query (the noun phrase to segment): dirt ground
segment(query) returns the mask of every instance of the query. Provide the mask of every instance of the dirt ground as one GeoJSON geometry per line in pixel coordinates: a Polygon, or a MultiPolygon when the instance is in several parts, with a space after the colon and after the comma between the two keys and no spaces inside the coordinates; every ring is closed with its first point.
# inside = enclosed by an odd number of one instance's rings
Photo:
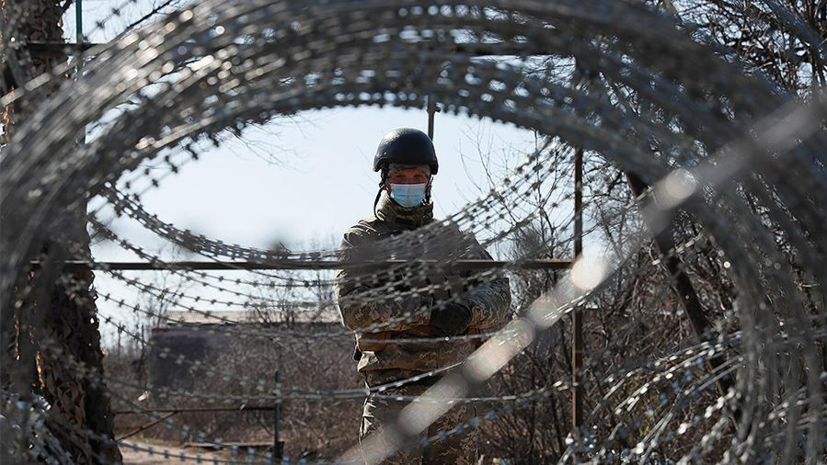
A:
{"type": "MultiPolygon", "coordinates": [[[[134,441],[140,448],[145,449],[152,447],[156,453],[152,454],[145,450],[135,450],[128,446],[121,446],[124,465],[158,465],[167,464],[172,462],[185,463],[194,463],[193,461],[181,462],[180,455],[182,452],[188,457],[193,458],[200,454],[203,461],[202,463],[211,463],[213,459],[214,455],[205,452],[201,449],[185,449],[173,447],[147,444],[134,441]],[[164,451],[165,449],[169,451],[169,456],[165,458],[164,451]]],[[[220,459],[224,457],[216,456],[220,459]]]]}

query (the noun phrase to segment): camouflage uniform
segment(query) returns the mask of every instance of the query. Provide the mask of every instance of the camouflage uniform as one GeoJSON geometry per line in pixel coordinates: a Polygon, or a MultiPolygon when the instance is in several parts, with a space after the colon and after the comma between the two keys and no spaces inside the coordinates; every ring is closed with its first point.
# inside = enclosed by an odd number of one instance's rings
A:
{"type": "MultiPolygon", "coordinates": [[[[383,326],[372,331],[359,333],[354,357],[358,362],[358,369],[370,387],[405,379],[462,362],[478,347],[479,340],[466,340],[393,343],[393,339],[410,339],[436,337],[429,325],[430,311],[438,302],[458,299],[473,310],[469,333],[497,330],[505,324],[510,303],[509,283],[506,278],[474,280],[472,270],[414,266],[409,268],[369,271],[350,268],[338,272],[336,278],[336,293],[344,325],[350,329],[360,331],[378,324],[383,326]],[[421,289],[431,284],[436,285],[426,293],[411,293],[411,288],[421,289]]],[[[434,221],[431,203],[415,208],[400,207],[384,195],[374,216],[362,219],[345,233],[341,249],[341,260],[381,260],[390,258],[413,259],[492,259],[471,235],[462,233],[455,223],[443,222],[436,227],[405,234],[434,221]],[[399,238],[412,240],[395,247],[393,243],[399,238]],[[416,239],[420,231],[426,231],[424,238],[416,239]]],[[[404,449],[385,463],[472,463],[475,453],[473,435],[453,436],[424,448],[420,445],[404,449]]],[[[394,420],[407,402],[378,398],[372,395],[365,402],[360,439],[394,420]]],[[[473,408],[465,405],[456,407],[426,431],[431,435],[443,430],[448,430],[473,416],[473,408]]],[[[382,395],[417,396],[437,380],[432,378],[384,391],[382,395]]]]}
{"type": "MultiPolygon", "coordinates": [[[[405,446],[383,462],[394,464],[451,464],[470,465],[476,463],[476,435],[452,431],[458,426],[469,422],[475,415],[475,410],[472,404],[460,404],[454,407],[432,424],[418,438],[405,446]],[[449,435],[442,439],[436,440],[424,445],[422,440],[439,437],[443,432],[449,435]]],[[[380,395],[372,395],[367,398],[364,407],[359,436],[361,440],[387,426],[393,425],[397,420],[402,409],[407,406],[407,402],[394,399],[390,396],[421,396],[428,387],[421,385],[405,385],[400,387],[387,390],[380,395]]],[[[379,452],[390,450],[390,444],[378,443],[379,452]]]]}

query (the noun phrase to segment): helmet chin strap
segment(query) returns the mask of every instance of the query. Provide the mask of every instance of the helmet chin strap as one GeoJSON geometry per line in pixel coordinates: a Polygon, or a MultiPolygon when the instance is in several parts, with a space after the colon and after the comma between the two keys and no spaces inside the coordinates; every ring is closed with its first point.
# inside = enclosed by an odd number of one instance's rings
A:
{"type": "Polygon", "coordinates": [[[426,188],[425,198],[424,203],[426,204],[430,202],[431,200],[431,194],[432,180],[432,176],[430,176],[426,188]]]}
{"type": "Polygon", "coordinates": [[[376,208],[379,200],[380,200],[382,192],[385,188],[385,183],[388,171],[387,164],[382,168],[381,175],[381,179],[379,183],[379,189],[375,198],[373,206],[373,211],[375,217],[376,215],[376,208]]]}

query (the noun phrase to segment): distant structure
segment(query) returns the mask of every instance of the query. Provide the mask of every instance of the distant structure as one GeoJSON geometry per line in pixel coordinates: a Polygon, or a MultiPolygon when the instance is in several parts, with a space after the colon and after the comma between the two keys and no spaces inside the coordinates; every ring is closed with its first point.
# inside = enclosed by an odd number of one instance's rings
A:
{"type": "Polygon", "coordinates": [[[189,386],[204,373],[205,367],[214,367],[217,357],[234,344],[243,340],[246,348],[254,352],[259,345],[271,345],[277,343],[265,335],[270,334],[275,338],[286,330],[296,334],[341,333],[340,319],[333,309],[296,312],[286,315],[279,313],[278,320],[270,314],[257,311],[236,311],[230,310],[208,311],[170,311],[165,314],[165,323],[152,329],[149,344],[148,373],[151,384],[157,388],[167,388],[189,386]]]}

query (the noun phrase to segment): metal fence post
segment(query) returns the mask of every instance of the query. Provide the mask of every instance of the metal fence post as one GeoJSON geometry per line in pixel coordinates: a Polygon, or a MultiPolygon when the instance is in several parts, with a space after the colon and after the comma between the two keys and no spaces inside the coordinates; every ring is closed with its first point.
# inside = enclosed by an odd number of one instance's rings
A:
{"type": "Polygon", "coordinates": [[[274,438],[273,463],[277,464],[282,462],[283,454],[283,444],[280,438],[280,410],[282,399],[280,376],[280,372],[277,368],[275,372],[275,388],[276,400],[274,412],[274,438]]]}
{"type": "Polygon", "coordinates": [[[435,101],[433,100],[433,96],[429,96],[427,103],[428,125],[428,135],[433,141],[434,135],[434,129],[435,113],[438,111],[436,107],[435,101]]]}
{"type": "MultiPolygon", "coordinates": [[[[572,311],[572,379],[573,383],[572,400],[572,424],[573,430],[578,436],[583,423],[583,395],[582,382],[583,348],[583,314],[576,306],[572,311]]],[[[583,177],[583,149],[579,148],[575,150],[574,167],[574,252],[575,260],[580,259],[583,249],[582,239],[583,231],[583,207],[582,203],[583,177]]],[[[575,463],[577,458],[575,454],[575,463]]]]}

